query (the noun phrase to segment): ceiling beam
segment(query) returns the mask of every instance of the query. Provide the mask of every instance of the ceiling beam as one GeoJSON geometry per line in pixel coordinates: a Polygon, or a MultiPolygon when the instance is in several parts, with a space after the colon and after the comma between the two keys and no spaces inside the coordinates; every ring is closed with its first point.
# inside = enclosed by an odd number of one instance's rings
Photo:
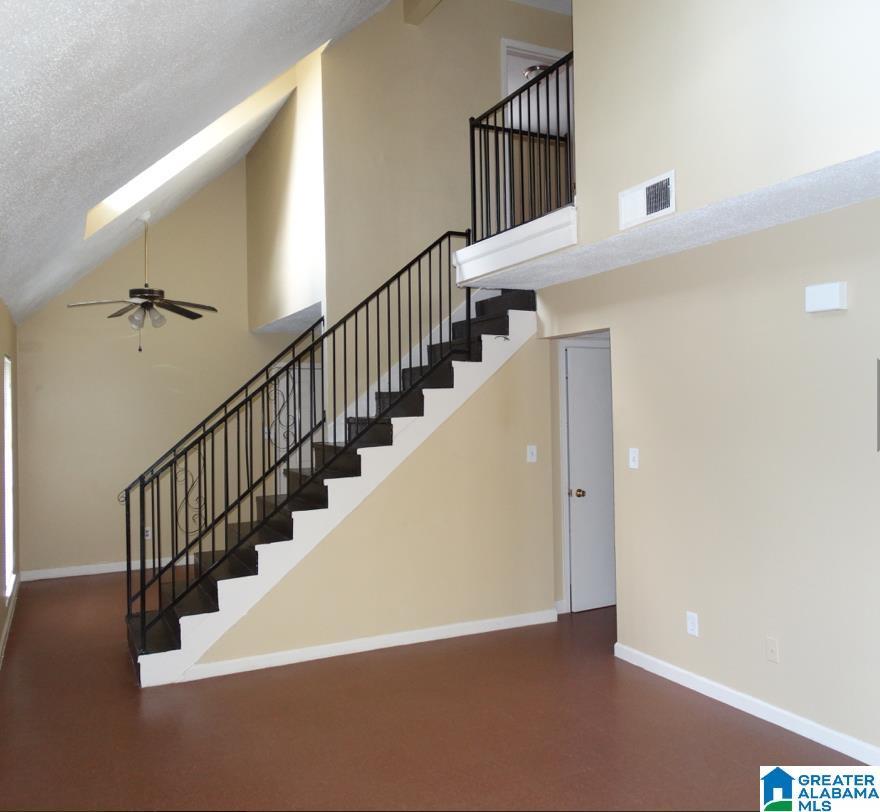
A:
{"type": "Polygon", "coordinates": [[[442,0],[404,0],[403,11],[404,21],[409,24],[419,26],[423,21],[439,4],[442,0]]]}

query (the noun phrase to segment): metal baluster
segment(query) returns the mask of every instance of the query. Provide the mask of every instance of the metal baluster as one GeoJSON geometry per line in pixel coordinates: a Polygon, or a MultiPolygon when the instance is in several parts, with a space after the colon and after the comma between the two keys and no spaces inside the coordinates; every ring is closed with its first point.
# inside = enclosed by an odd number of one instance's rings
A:
{"type": "MultiPolygon", "coordinates": [[[[211,508],[210,512],[211,520],[211,540],[212,562],[216,557],[216,528],[217,524],[216,505],[216,458],[215,435],[215,431],[213,428],[210,434],[211,442],[211,508]]],[[[200,560],[199,565],[203,563],[200,560]]]]}
{"type": "MultiPolygon", "coordinates": [[[[386,287],[386,317],[387,321],[386,325],[387,331],[387,352],[388,360],[386,376],[387,375],[386,391],[390,394],[392,361],[392,349],[391,345],[392,341],[391,320],[391,287],[390,283],[386,287]]],[[[377,408],[378,411],[378,403],[377,408]]]]}
{"type": "Polygon", "coordinates": [[[472,116],[469,120],[469,129],[470,141],[469,145],[470,161],[471,197],[471,227],[476,230],[476,185],[475,162],[475,146],[474,142],[475,134],[475,121],[472,116]]]}
{"type": "Polygon", "coordinates": [[[535,214],[534,163],[534,150],[532,134],[532,97],[531,88],[527,92],[527,109],[528,131],[529,169],[529,215],[528,220],[534,219],[535,214]]]}
{"type": "Polygon", "coordinates": [[[228,433],[228,408],[224,405],[223,436],[224,470],[223,475],[224,503],[224,527],[223,534],[224,548],[228,547],[229,507],[229,456],[228,433]]]}
{"type": "Polygon", "coordinates": [[[242,501],[240,497],[242,492],[241,485],[241,404],[236,409],[235,415],[236,419],[236,492],[236,503],[237,523],[241,524],[241,519],[242,501]]]}
{"type": "Polygon", "coordinates": [[[453,311],[452,300],[452,238],[450,234],[447,238],[447,256],[448,264],[446,269],[447,273],[447,298],[448,334],[451,341],[452,338],[453,311]]]}
{"type": "Polygon", "coordinates": [[[572,62],[569,61],[566,66],[566,115],[567,137],[566,151],[567,171],[568,202],[573,202],[574,198],[574,185],[572,175],[572,162],[573,134],[571,119],[571,100],[570,79],[572,62]]]}
{"type": "Polygon", "coordinates": [[[560,155],[560,126],[561,122],[560,115],[559,86],[559,73],[560,69],[558,66],[555,71],[555,76],[556,92],[555,96],[556,102],[556,126],[555,130],[556,144],[556,209],[560,208],[562,204],[561,199],[561,189],[560,166],[561,162],[560,155]]]}
{"type": "Polygon", "coordinates": [[[347,335],[347,318],[343,323],[343,388],[344,388],[342,425],[343,431],[343,442],[345,438],[345,430],[348,414],[348,400],[347,396],[348,386],[348,378],[347,374],[348,364],[348,355],[347,350],[348,346],[347,335]]]}
{"type": "Polygon", "coordinates": [[[294,357],[288,364],[285,369],[285,389],[284,412],[285,428],[284,426],[285,448],[283,456],[286,465],[290,466],[290,446],[291,434],[293,433],[295,438],[295,442],[300,439],[300,432],[296,420],[295,411],[293,414],[293,422],[291,418],[292,409],[291,398],[291,380],[294,373],[296,361],[294,357]]]}
{"type": "Polygon", "coordinates": [[[315,383],[315,353],[314,349],[315,345],[313,341],[310,347],[310,411],[310,433],[313,432],[316,426],[316,399],[315,394],[316,390],[315,383]]]}
{"type": "Polygon", "coordinates": [[[432,290],[433,286],[432,275],[432,248],[427,252],[428,272],[428,356],[429,366],[433,366],[430,354],[433,341],[433,335],[432,290]]]}
{"type": "MultiPolygon", "coordinates": [[[[377,377],[376,386],[376,392],[380,390],[381,374],[381,340],[382,336],[380,307],[381,305],[381,291],[375,295],[376,309],[375,329],[376,333],[376,373],[377,377]]],[[[371,408],[371,401],[369,390],[369,379],[367,382],[367,416],[369,419],[371,408]]],[[[369,301],[366,308],[369,312],[369,301]]]]}
{"type": "Polygon", "coordinates": [[[171,495],[171,502],[169,511],[170,517],[170,525],[172,540],[172,560],[177,560],[179,549],[178,505],[177,460],[176,454],[172,460],[172,466],[169,470],[169,488],[171,495]]]}
{"type": "Polygon", "coordinates": [[[488,118],[482,125],[482,134],[485,144],[485,156],[484,167],[486,196],[485,209],[484,237],[491,235],[491,201],[490,178],[490,162],[488,132],[488,118]]]}
{"type": "MultiPolygon", "coordinates": [[[[296,414],[297,426],[303,423],[302,395],[303,384],[302,377],[302,361],[297,362],[296,373],[296,377],[294,383],[296,395],[296,414]]],[[[302,481],[303,473],[302,444],[298,444],[298,468],[300,481],[302,481]]]]}
{"type": "MultiPolygon", "coordinates": [[[[359,423],[359,346],[358,311],[356,310],[354,316],[354,345],[355,383],[354,389],[355,407],[355,424],[359,423]]],[[[346,421],[344,441],[347,443],[348,439],[348,430],[346,421]]]]}
{"type": "Polygon", "coordinates": [[[271,453],[268,446],[269,422],[268,416],[269,408],[269,391],[270,381],[268,367],[265,373],[265,381],[263,387],[259,390],[262,394],[260,400],[260,415],[261,429],[260,433],[261,463],[261,480],[264,505],[267,494],[267,470],[268,460],[271,453]]]}
{"type": "MultiPolygon", "coordinates": [[[[402,274],[397,277],[397,316],[398,328],[397,333],[398,345],[398,370],[399,384],[402,373],[403,356],[402,341],[402,326],[401,321],[402,317],[401,308],[401,286],[402,274]]],[[[391,368],[389,368],[388,380],[389,392],[391,391],[391,368]]],[[[398,386],[398,391],[402,390],[402,386],[398,386]]],[[[389,396],[389,401],[392,399],[389,396]]]]}
{"type": "Polygon", "coordinates": [[[419,344],[419,355],[420,367],[424,367],[423,349],[424,335],[422,320],[423,303],[422,286],[422,257],[420,256],[418,260],[418,304],[419,326],[418,334],[419,344]]]}
{"type": "Polygon", "coordinates": [[[155,497],[156,499],[155,489],[153,486],[153,478],[147,482],[147,487],[149,495],[150,508],[151,538],[152,564],[152,576],[155,577],[159,563],[156,554],[156,535],[154,531],[155,525],[155,497]]]}
{"type": "Polygon", "coordinates": [[[551,172],[549,164],[550,160],[550,86],[549,77],[545,77],[543,81],[545,86],[546,114],[547,123],[545,137],[545,163],[546,185],[546,205],[542,213],[550,212],[552,205],[551,176],[551,172]]]}
{"type": "Polygon", "coordinates": [[[479,206],[479,221],[474,225],[475,231],[479,226],[479,233],[484,237],[486,236],[485,225],[485,198],[484,175],[483,137],[482,126],[482,122],[478,120],[476,134],[479,146],[479,155],[478,172],[480,185],[479,206]]]}
{"type": "Polygon", "coordinates": [[[501,176],[499,152],[498,124],[497,119],[497,109],[493,114],[492,120],[493,124],[492,134],[493,134],[495,158],[495,198],[496,220],[496,233],[501,232],[501,176]]]}
{"type": "Polygon", "coordinates": [[[131,486],[128,486],[123,492],[124,508],[125,512],[126,552],[126,585],[127,607],[127,616],[132,616],[132,562],[131,539],[131,521],[130,496],[131,486]]]}
{"type": "Polygon", "coordinates": [[[145,535],[145,495],[144,491],[145,485],[143,475],[138,479],[139,485],[139,525],[140,583],[141,590],[140,599],[140,651],[146,651],[146,558],[145,535]]]}

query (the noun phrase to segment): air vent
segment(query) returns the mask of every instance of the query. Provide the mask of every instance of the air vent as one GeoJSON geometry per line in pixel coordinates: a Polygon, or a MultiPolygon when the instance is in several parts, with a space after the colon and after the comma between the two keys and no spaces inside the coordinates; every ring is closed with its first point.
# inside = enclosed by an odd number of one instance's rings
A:
{"type": "Polygon", "coordinates": [[[674,171],[670,171],[624,191],[619,194],[619,221],[621,230],[634,226],[675,211],[675,184],[674,171]]]}
{"type": "Polygon", "coordinates": [[[646,187],[646,214],[651,215],[664,210],[670,208],[670,178],[664,178],[663,180],[646,187]]]}

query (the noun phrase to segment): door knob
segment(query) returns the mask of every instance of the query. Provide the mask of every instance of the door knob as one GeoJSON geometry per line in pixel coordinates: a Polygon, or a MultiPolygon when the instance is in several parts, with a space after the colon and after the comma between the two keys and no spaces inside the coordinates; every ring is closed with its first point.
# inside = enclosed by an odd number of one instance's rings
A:
{"type": "Polygon", "coordinates": [[[586,490],[579,488],[574,491],[569,490],[569,496],[573,495],[578,498],[586,497],[586,490]]]}

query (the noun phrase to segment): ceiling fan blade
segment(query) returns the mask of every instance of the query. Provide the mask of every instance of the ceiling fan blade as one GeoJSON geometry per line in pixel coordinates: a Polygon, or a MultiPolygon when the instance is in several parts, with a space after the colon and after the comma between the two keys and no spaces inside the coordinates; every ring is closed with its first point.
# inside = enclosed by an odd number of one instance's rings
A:
{"type": "Polygon", "coordinates": [[[100,300],[70,303],[66,306],[70,308],[95,305],[112,304],[126,304],[131,300],[100,300]]]}
{"type": "Polygon", "coordinates": [[[201,314],[193,312],[182,307],[179,307],[175,304],[170,303],[166,300],[164,300],[155,302],[155,306],[185,317],[192,320],[202,318],[201,314]]]}
{"type": "Polygon", "coordinates": [[[199,309],[214,312],[218,312],[217,308],[207,305],[177,300],[163,299],[162,301],[181,306],[199,309]]]}
{"type": "Polygon", "coordinates": [[[129,304],[109,315],[107,318],[115,318],[124,315],[134,309],[140,306],[139,304],[129,304]]]}

